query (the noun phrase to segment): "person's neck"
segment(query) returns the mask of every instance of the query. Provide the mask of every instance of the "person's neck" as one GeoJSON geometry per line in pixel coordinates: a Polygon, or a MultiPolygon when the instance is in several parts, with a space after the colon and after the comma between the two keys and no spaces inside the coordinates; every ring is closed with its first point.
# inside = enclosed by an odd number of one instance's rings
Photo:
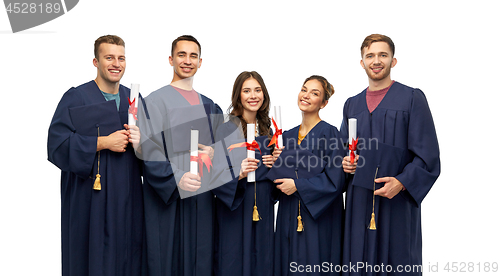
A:
{"type": "Polygon", "coordinates": [[[177,79],[174,77],[170,85],[184,90],[189,91],[193,90],[193,77],[182,79],[177,79]]]}
{"type": "Polygon", "coordinates": [[[100,90],[106,93],[111,94],[117,94],[119,91],[119,82],[113,83],[112,83],[105,81],[98,76],[95,80],[96,83],[100,90]]]}
{"type": "Polygon", "coordinates": [[[243,110],[243,112],[242,116],[246,123],[249,124],[255,124],[256,122],[256,118],[257,112],[253,112],[245,110],[243,110]]]}
{"type": "Polygon", "coordinates": [[[385,78],[381,80],[375,80],[369,79],[369,85],[368,89],[371,91],[376,91],[381,90],[388,87],[392,84],[392,80],[389,75],[385,78]]]}
{"type": "Polygon", "coordinates": [[[321,121],[321,118],[319,117],[319,113],[307,113],[303,112],[302,115],[301,131],[303,131],[303,133],[308,133],[315,125],[321,121]]]}

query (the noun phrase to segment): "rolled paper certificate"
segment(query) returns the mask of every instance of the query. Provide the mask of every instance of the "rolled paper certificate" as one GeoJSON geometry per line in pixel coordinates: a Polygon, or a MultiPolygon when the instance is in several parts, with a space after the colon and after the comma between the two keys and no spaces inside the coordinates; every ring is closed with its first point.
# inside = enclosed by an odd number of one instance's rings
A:
{"type": "MultiPolygon", "coordinates": [[[[274,113],[276,122],[279,129],[282,129],[281,111],[281,106],[274,106],[274,113]]],[[[280,149],[281,148],[284,146],[283,143],[282,135],[279,135],[277,139],[278,141],[277,140],[280,149]]]]}
{"type": "MultiPolygon", "coordinates": [[[[247,124],[247,143],[252,143],[255,139],[255,124],[247,124]]],[[[255,182],[255,171],[251,172],[250,171],[247,175],[247,182],[255,182]]],[[[255,150],[248,150],[247,148],[247,157],[250,158],[255,158],[255,150]]]]}
{"type": "Polygon", "coordinates": [[[349,118],[348,120],[349,136],[348,140],[349,144],[349,148],[350,158],[351,164],[353,164],[355,160],[354,159],[356,155],[357,141],[357,119],[355,118],[349,118]]]}
{"type": "Polygon", "coordinates": [[[128,125],[136,125],[137,117],[137,110],[139,98],[139,89],[140,85],[138,84],[131,84],[131,88],[129,102],[129,104],[128,125]]]}
{"type": "Polygon", "coordinates": [[[195,175],[198,174],[198,162],[196,161],[198,157],[198,141],[199,131],[197,130],[191,130],[191,134],[190,151],[190,156],[196,158],[191,158],[190,165],[190,172],[195,175]]]}

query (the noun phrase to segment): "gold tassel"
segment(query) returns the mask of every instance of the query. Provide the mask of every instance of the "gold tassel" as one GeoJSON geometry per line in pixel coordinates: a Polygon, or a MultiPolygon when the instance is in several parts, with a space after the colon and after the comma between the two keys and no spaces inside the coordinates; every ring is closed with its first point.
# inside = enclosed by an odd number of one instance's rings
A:
{"type": "Polygon", "coordinates": [[[372,213],[371,218],[370,225],[369,229],[372,230],[376,230],[375,215],[376,214],[372,213]]]}
{"type": "Polygon", "coordinates": [[[258,214],[257,206],[254,205],[253,210],[253,221],[259,221],[260,219],[259,212],[258,214]]]}
{"type": "MultiPolygon", "coordinates": [[[[372,205],[372,211],[370,223],[369,229],[372,230],[376,230],[375,216],[374,212],[375,198],[375,194],[373,194],[372,205]]],[[[377,178],[378,171],[378,167],[377,167],[374,180],[377,178]]],[[[374,181],[374,185],[373,192],[374,192],[376,187],[375,185],[375,181],[374,181]]]]}
{"type": "Polygon", "coordinates": [[[303,225],[301,216],[300,215],[296,218],[298,219],[298,223],[297,232],[302,232],[303,230],[303,225]]]}
{"type": "MultiPolygon", "coordinates": [[[[96,177],[93,188],[95,190],[101,190],[101,184],[100,179],[101,175],[99,174],[100,168],[99,170],[100,164],[100,150],[98,153],[98,159],[97,172],[96,177]]],[[[100,135],[99,127],[97,128],[98,132],[98,138],[100,135]]]]}
{"type": "Polygon", "coordinates": [[[101,184],[100,179],[101,175],[100,174],[96,174],[96,177],[93,188],[95,190],[101,190],[101,184]]]}
{"type": "Polygon", "coordinates": [[[261,220],[261,218],[258,212],[256,204],[256,181],[254,184],[254,199],[253,216],[253,221],[257,221],[261,220]]]}
{"type": "Polygon", "coordinates": [[[298,219],[298,223],[297,232],[302,232],[304,229],[301,215],[300,210],[300,199],[299,202],[299,214],[297,218],[298,219]]]}

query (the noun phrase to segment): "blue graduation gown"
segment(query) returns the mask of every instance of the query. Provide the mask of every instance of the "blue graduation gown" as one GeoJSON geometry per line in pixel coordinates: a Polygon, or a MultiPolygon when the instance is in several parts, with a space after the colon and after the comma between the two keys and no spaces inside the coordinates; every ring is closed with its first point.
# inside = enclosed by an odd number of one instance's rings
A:
{"type": "MultiPolygon", "coordinates": [[[[260,136],[255,139],[259,144],[262,154],[256,149],[255,158],[261,160],[256,171],[256,182],[247,182],[247,178],[238,180],[241,162],[247,155],[246,147],[233,149],[229,154],[234,158],[229,159],[233,168],[230,168],[226,160],[218,159],[215,170],[232,170],[231,180],[212,191],[217,196],[216,203],[217,230],[216,237],[216,253],[215,276],[231,276],[235,275],[248,276],[272,276],[273,270],[274,219],[274,205],[275,201],[273,197],[275,186],[273,182],[266,178],[269,169],[263,164],[261,155],[271,155],[271,148],[267,147],[270,139],[266,136],[260,136]],[[254,222],[252,217],[256,195],[256,204],[261,220],[254,222]]],[[[235,143],[247,141],[242,135],[236,139],[231,139],[230,133],[234,132],[237,128],[233,122],[227,122],[218,129],[217,136],[218,141],[225,139],[225,149],[235,143]]],[[[221,155],[225,158],[226,154],[221,155]]]]}
{"type": "Polygon", "coordinates": [[[54,114],[48,133],[48,160],[61,169],[61,215],[62,237],[62,275],[140,275],[143,237],[143,201],[141,179],[141,165],[130,143],[125,153],[118,153],[101,149],[99,169],[102,191],[93,190],[93,185],[98,169],[98,156],[96,152],[98,132],[102,137],[121,129],[128,119],[128,99],[131,90],[121,85],[119,89],[121,103],[118,112],[114,100],[107,103],[94,80],[75,88],[72,88],[64,94],[54,114]]]}
{"type": "MultiPolygon", "coordinates": [[[[141,141],[144,137],[148,139],[142,144],[144,163],[144,191],[145,223],[147,250],[147,268],[149,276],[184,275],[208,276],[213,275],[214,219],[214,197],[211,192],[195,193],[190,194],[177,188],[177,183],[185,172],[189,171],[189,147],[177,152],[178,144],[183,141],[172,140],[172,126],[169,120],[169,113],[171,109],[192,106],[172,86],[168,85],[148,95],[139,109],[139,114],[144,114],[142,121],[139,116],[139,125],[143,131],[141,135],[141,141]],[[188,194],[189,197],[181,198],[181,193],[188,194]]],[[[210,114],[222,114],[221,108],[208,98],[199,94],[202,109],[204,105],[210,121],[209,126],[215,130],[220,124],[220,116],[211,117],[210,114]]],[[[210,180],[210,173],[204,168],[202,187],[207,187],[210,180]]],[[[174,130],[183,132],[184,136],[179,138],[189,141],[190,130],[188,125],[186,130],[182,128],[174,130]]],[[[208,138],[212,144],[214,140],[212,131],[208,138]]],[[[200,143],[211,145],[204,141],[205,137],[200,137],[200,143]]]]}
{"type": "MultiPolygon", "coordinates": [[[[346,142],[348,135],[348,118],[357,118],[358,151],[360,158],[366,156],[366,166],[356,170],[354,177],[350,176],[346,197],[346,214],[343,264],[347,265],[359,262],[374,266],[390,265],[394,274],[398,267],[422,265],[421,206],[422,201],[438,177],[440,172],[439,147],[432,117],[427,101],[422,91],[395,82],[375,110],[371,114],[368,110],[366,102],[366,90],[346,101],[344,108],[341,133],[346,142]],[[376,230],[368,230],[373,206],[373,180],[375,176],[375,167],[379,168],[377,178],[391,176],[399,180],[407,188],[393,198],[375,197],[375,212],[376,230]]],[[[348,271],[345,275],[388,275],[387,271],[372,274],[372,269],[362,269],[358,271],[348,271]]],[[[418,271],[404,275],[422,275],[418,271]]],[[[375,189],[382,187],[383,185],[377,185],[375,189]]]]}
{"type": "Polygon", "coordinates": [[[274,275],[339,275],[330,265],[339,265],[341,261],[341,247],[342,231],[343,201],[342,195],[345,176],[339,164],[344,152],[343,147],[338,143],[339,133],[336,128],[323,121],[321,121],[311,130],[299,145],[297,144],[298,138],[299,126],[283,133],[285,149],[279,158],[283,158],[285,152],[306,150],[310,152],[324,161],[324,168],[319,168],[318,174],[314,167],[321,166],[321,162],[317,162],[312,159],[299,157],[295,160],[287,159],[293,157],[294,153],[287,154],[286,158],[277,160],[271,170],[270,174],[275,170],[282,171],[289,178],[294,178],[297,189],[295,193],[289,196],[280,192],[275,237],[275,264],[274,275]],[[299,200],[300,200],[300,212],[304,228],[303,232],[297,232],[299,200]],[[298,165],[303,164],[301,169],[287,164],[287,160],[298,165]],[[294,170],[298,170],[296,176],[294,170]]]}

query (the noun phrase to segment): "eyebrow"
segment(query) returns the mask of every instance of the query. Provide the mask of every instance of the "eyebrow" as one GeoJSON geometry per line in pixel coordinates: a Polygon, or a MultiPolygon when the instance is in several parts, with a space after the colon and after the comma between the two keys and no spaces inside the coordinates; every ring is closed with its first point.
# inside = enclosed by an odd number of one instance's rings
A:
{"type": "Polygon", "coordinates": [[[372,52],[366,53],[365,56],[377,54],[379,55],[384,54],[389,55],[388,52],[385,52],[383,51],[381,52],[376,53],[372,52]]]}
{"type": "MultiPolygon", "coordinates": [[[[244,87],[241,89],[252,89],[249,87],[244,87]]],[[[263,89],[259,86],[257,87],[254,88],[256,89],[263,89]]]]}
{"type": "MultiPolygon", "coordinates": [[[[321,90],[315,88],[310,91],[316,91],[321,92],[321,90]]],[[[307,90],[307,88],[304,84],[303,87],[304,88],[307,90]]]]}
{"type": "MultiPolygon", "coordinates": [[[[108,55],[104,55],[104,57],[114,57],[117,55],[111,54],[106,54],[108,55]]],[[[119,58],[123,57],[124,59],[125,55],[118,55],[117,57],[119,58]]]]}
{"type": "MultiPolygon", "coordinates": [[[[182,54],[186,54],[187,56],[188,53],[184,51],[180,51],[175,54],[177,55],[182,54]]],[[[192,52],[194,53],[190,53],[189,55],[193,55],[197,56],[200,54],[196,53],[192,52]]]]}

